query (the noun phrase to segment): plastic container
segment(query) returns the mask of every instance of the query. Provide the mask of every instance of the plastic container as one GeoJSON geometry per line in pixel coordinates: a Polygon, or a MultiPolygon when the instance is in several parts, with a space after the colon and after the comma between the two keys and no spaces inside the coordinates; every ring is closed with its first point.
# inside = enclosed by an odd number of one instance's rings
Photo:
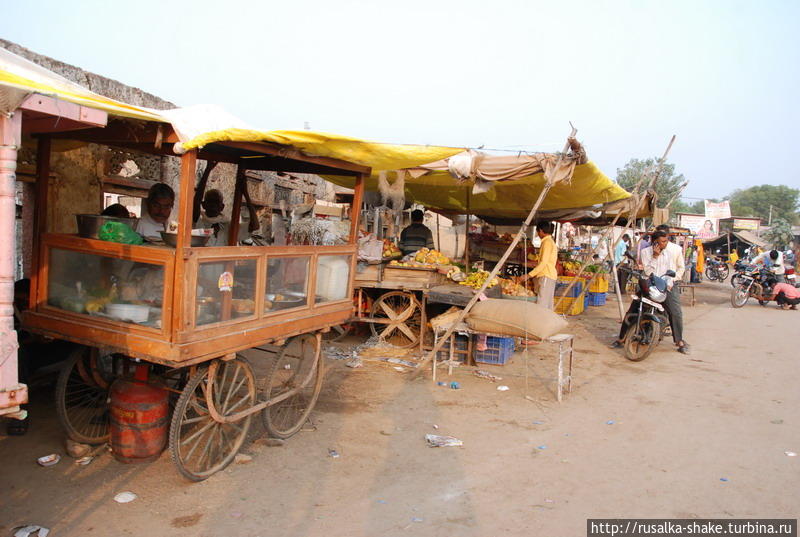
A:
{"type": "Polygon", "coordinates": [[[514,353],[514,337],[504,337],[488,336],[486,341],[487,349],[483,351],[478,351],[476,347],[473,351],[473,357],[475,362],[484,364],[501,365],[505,365],[514,353]]]}
{"type": "Polygon", "coordinates": [[[606,292],[587,292],[588,304],[590,306],[602,306],[606,304],[606,292]]]}
{"type": "Polygon", "coordinates": [[[563,300],[559,297],[554,297],[554,311],[559,314],[574,315],[578,315],[584,311],[588,297],[584,295],[579,297],[564,297],[563,300]]]}
{"type": "MultiPolygon", "coordinates": [[[[469,336],[454,333],[450,336],[455,339],[454,347],[454,351],[463,351],[461,352],[454,352],[453,357],[454,360],[460,362],[464,362],[466,357],[465,354],[468,349],[469,340],[469,336]]],[[[448,340],[443,346],[441,350],[437,351],[437,356],[436,358],[437,362],[450,360],[450,344],[448,340]]]]}
{"type": "Polygon", "coordinates": [[[348,297],[349,283],[349,271],[350,267],[347,256],[320,256],[317,268],[316,295],[326,301],[340,300],[348,297]]]}
{"type": "Polygon", "coordinates": [[[583,293],[584,283],[585,283],[582,278],[578,278],[576,282],[569,291],[569,295],[565,294],[571,282],[577,279],[573,277],[559,277],[556,286],[554,294],[557,297],[562,296],[577,297],[583,293]]]}
{"type": "Polygon", "coordinates": [[[608,274],[602,274],[597,276],[595,280],[591,282],[587,289],[591,293],[604,293],[608,292],[609,288],[608,274]]]}
{"type": "Polygon", "coordinates": [[[106,304],[105,311],[109,316],[122,321],[131,321],[137,323],[142,323],[147,322],[150,311],[150,307],[146,305],[124,304],[113,304],[106,304]]]}

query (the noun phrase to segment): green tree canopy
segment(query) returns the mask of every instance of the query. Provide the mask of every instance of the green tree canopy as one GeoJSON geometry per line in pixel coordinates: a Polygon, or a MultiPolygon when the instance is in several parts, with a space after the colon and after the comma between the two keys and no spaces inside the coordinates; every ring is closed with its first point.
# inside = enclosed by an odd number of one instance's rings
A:
{"type": "Polygon", "coordinates": [[[772,213],[773,223],[776,218],[782,218],[791,222],[797,219],[798,204],[800,200],[800,189],[791,188],[785,185],[765,185],[735,190],[729,197],[732,214],[736,216],[746,216],[759,217],[765,221],[769,221],[770,207],[772,205],[772,213]]]}
{"type": "MultiPolygon", "coordinates": [[[[680,190],[682,185],[686,180],[682,174],[675,175],[675,165],[670,163],[665,163],[661,170],[655,189],[657,194],[657,207],[664,207],[680,190]]],[[[648,170],[654,172],[657,167],[658,158],[650,158],[642,160],[633,158],[622,169],[618,168],[616,180],[619,185],[629,191],[633,191],[636,185],[648,170]]],[[[673,209],[680,200],[676,200],[671,206],[673,209]]]]}
{"type": "Polygon", "coordinates": [[[791,246],[794,238],[791,225],[788,221],[782,218],[773,218],[773,222],[770,230],[765,234],[765,238],[776,248],[784,249],[791,246]]]}

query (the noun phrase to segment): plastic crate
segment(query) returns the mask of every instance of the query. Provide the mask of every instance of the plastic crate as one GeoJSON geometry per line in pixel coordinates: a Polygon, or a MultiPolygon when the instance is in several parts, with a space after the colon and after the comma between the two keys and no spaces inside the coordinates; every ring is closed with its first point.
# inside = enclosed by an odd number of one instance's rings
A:
{"type": "Polygon", "coordinates": [[[473,358],[476,363],[499,365],[505,365],[514,353],[514,337],[503,337],[487,336],[487,349],[483,351],[478,351],[475,344],[473,351],[473,358]]]}
{"type": "MultiPolygon", "coordinates": [[[[453,333],[450,338],[455,338],[454,350],[453,357],[455,361],[461,362],[465,362],[467,352],[469,345],[469,336],[456,333],[453,333]]],[[[450,359],[450,344],[449,341],[444,343],[443,347],[437,353],[436,358],[437,362],[446,361],[450,359]]]]}
{"type": "Polygon", "coordinates": [[[557,297],[562,296],[577,297],[582,294],[585,281],[581,278],[578,278],[576,282],[570,290],[568,296],[566,293],[571,282],[577,278],[572,277],[559,277],[556,286],[554,294],[557,297]]]}
{"type": "Polygon", "coordinates": [[[602,274],[597,276],[595,280],[588,286],[588,291],[591,293],[604,293],[608,292],[609,288],[609,284],[608,275],[602,274]]]}
{"type": "Polygon", "coordinates": [[[606,304],[606,292],[588,292],[587,294],[588,302],[588,306],[602,306],[606,304]]]}
{"type": "Polygon", "coordinates": [[[588,298],[587,294],[577,297],[564,297],[563,299],[560,297],[554,297],[555,312],[559,314],[574,315],[578,315],[584,311],[588,298]]]}

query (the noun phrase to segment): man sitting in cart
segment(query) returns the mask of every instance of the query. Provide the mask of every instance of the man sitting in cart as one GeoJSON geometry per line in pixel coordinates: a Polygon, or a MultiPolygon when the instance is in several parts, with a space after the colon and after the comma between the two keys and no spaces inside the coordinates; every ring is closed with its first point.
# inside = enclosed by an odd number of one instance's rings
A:
{"type": "Polygon", "coordinates": [[[143,204],[141,217],[138,222],[136,231],[146,239],[150,239],[163,240],[159,232],[166,231],[166,225],[172,210],[175,199],[175,194],[173,190],[169,185],[162,183],[155,183],[149,190],[147,198],[143,204]]]}
{"type": "MultiPolygon", "coordinates": [[[[205,190],[210,173],[215,163],[209,163],[199,182],[195,192],[193,211],[193,220],[198,227],[214,230],[213,234],[206,245],[211,246],[229,246],[229,240],[230,220],[225,217],[223,213],[225,206],[222,192],[216,189],[205,190]]],[[[243,195],[249,214],[248,235],[260,229],[259,218],[250,198],[248,190],[244,187],[243,195]]],[[[239,239],[246,238],[247,235],[243,234],[240,227],[239,239]]]]}
{"type": "Polygon", "coordinates": [[[400,238],[399,247],[403,254],[406,255],[416,252],[425,246],[430,249],[434,248],[434,243],[431,230],[423,224],[424,211],[420,210],[415,210],[411,212],[411,224],[402,230],[400,238]]]}

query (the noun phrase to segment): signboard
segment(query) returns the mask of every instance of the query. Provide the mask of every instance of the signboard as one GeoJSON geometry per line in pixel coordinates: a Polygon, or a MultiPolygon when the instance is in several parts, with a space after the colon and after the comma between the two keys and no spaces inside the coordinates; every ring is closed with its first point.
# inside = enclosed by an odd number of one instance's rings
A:
{"type": "Polygon", "coordinates": [[[715,220],[731,217],[731,213],[729,201],[717,202],[711,202],[705,199],[705,215],[706,219],[715,220]]]}
{"type": "Polygon", "coordinates": [[[697,215],[681,214],[679,220],[679,226],[687,228],[695,235],[700,229],[702,229],[705,218],[703,215],[697,215]]]}
{"type": "Polygon", "coordinates": [[[759,228],[759,220],[753,219],[734,219],[733,224],[733,230],[748,230],[757,231],[759,228]]]}

